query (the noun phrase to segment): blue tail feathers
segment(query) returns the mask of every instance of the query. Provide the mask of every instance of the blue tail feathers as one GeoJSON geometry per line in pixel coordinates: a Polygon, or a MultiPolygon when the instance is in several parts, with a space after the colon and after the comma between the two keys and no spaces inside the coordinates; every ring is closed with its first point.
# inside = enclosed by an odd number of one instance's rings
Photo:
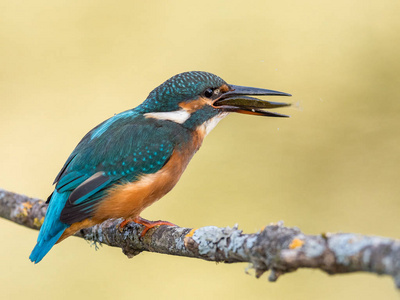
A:
{"type": "Polygon", "coordinates": [[[40,262],[43,258],[50,250],[58,240],[64,232],[70,225],[60,222],[60,216],[62,211],[69,196],[70,192],[59,193],[55,191],[52,196],[50,201],[44,222],[40,230],[38,238],[37,243],[31,254],[29,258],[32,262],[36,263],[40,262]]]}
{"type": "Polygon", "coordinates": [[[40,262],[43,258],[50,250],[58,240],[64,231],[68,227],[66,224],[65,228],[60,231],[57,235],[50,237],[50,239],[44,240],[38,240],[38,241],[29,258],[32,262],[36,263],[40,262]]]}

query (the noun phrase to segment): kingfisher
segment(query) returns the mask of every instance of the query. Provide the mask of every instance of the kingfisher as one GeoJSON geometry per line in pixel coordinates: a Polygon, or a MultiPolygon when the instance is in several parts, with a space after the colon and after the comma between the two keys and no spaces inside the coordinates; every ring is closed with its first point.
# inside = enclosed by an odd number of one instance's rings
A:
{"type": "Polygon", "coordinates": [[[285,115],[264,110],[291,105],[286,103],[266,101],[253,97],[257,95],[292,96],[286,93],[265,89],[248,87],[229,84],[219,77],[208,72],[192,71],[175,75],[153,90],[142,104],[134,108],[115,115],[101,123],[86,134],[75,148],[54,180],[55,188],[47,200],[48,209],[35,246],[29,258],[34,263],[39,263],[54,245],[84,228],[90,227],[111,218],[123,218],[121,228],[131,221],[144,225],[141,237],[152,227],[162,225],[175,225],[165,221],[149,221],[139,217],[142,211],[169,192],[177,183],[192,157],[199,149],[206,135],[216,126],[219,121],[231,113],[236,113],[272,117],[289,117],[285,115]]]}

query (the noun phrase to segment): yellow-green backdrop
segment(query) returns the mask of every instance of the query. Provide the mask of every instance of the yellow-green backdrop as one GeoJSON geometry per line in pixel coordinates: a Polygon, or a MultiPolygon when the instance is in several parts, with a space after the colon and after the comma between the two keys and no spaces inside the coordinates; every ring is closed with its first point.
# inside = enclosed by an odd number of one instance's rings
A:
{"type": "MultiPolygon", "coordinates": [[[[203,70],[217,74],[230,83],[275,89],[290,93],[295,107],[280,111],[291,114],[290,120],[232,115],[220,123],[207,138],[175,189],[143,214],[147,219],[165,219],[186,227],[239,225],[245,232],[255,232],[268,223],[284,220],[286,225],[300,227],[305,233],[338,232],[354,232],[398,238],[400,234],[399,214],[400,210],[400,2],[396,0],[280,1],[60,1],[32,1],[0,0],[0,187],[43,199],[52,192],[51,183],[67,157],[84,134],[107,117],[140,104],[152,89],[176,73],[193,70],[203,70]]],[[[0,219],[0,293],[2,299],[139,299],[143,298],[188,299],[399,299],[391,278],[367,274],[329,276],[316,270],[301,270],[280,278],[277,283],[269,283],[265,274],[260,280],[245,274],[246,264],[223,265],[192,259],[145,253],[129,260],[119,250],[104,246],[98,252],[82,239],[70,238],[55,247],[39,265],[33,265],[27,258],[37,239],[37,232],[0,219]]]]}

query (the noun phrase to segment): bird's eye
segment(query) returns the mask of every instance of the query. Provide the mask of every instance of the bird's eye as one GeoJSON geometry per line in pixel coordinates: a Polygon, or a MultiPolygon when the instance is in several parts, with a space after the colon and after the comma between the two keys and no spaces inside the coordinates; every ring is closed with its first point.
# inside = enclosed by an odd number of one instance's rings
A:
{"type": "Polygon", "coordinates": [[[213,89],[209,88],[204,92],[205,97],[210,98],[213,96],[213,89]]]}

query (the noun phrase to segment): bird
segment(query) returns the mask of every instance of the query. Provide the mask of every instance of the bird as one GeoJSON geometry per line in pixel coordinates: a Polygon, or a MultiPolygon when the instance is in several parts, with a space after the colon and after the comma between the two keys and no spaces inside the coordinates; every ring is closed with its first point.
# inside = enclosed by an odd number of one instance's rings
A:
{"type": "Polygon", "coordinates": [[[265,110],[291,105],[286,103],[274,102],[258,99],[253,96],[291,96],[290,94],[272,90],[228,84],[221,78],[211,73],[200,71],[191,71],[175,75],[153,90],[140,106],[115,115],[96,126],[84,136],[70,155],[54,180],[55,189],[47,200],[48,208],[38,236],[37,242],[29,258],[34,263],[40,262],[53,246],[82,229],[87,228],[111,218],[123,218],[121,229],[132,220],[145,226],[141,236],[150,228],[161,225],[175,225],[165,221],[149,221],[140,217],[142,211],[169,192],[177,183],[192,157],[199,149],[205,137],[216,126],[219,121],[231,113],[237,113],[270,117],[287,117],[289,116],[265,110]]]}

